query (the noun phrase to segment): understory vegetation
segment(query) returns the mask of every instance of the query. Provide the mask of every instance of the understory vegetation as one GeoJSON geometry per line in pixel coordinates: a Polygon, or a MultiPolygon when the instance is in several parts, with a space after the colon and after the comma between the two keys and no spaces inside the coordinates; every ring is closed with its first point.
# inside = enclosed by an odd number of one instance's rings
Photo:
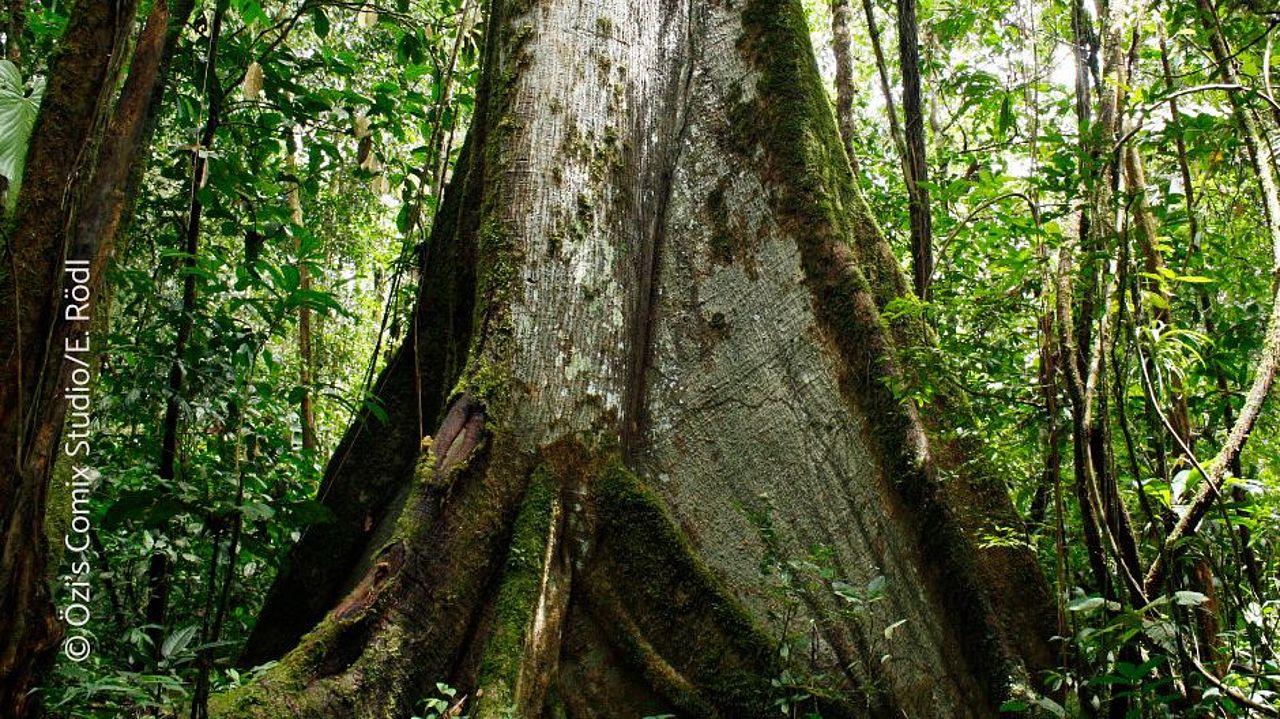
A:
{"type": "MultiPolygon", "coordinates": [[[[964,398],[972,420],[948,437],[983,451],[968,459],[1005,483],[1022,521],[981,538],[985,546],[1033,546],[1057,604],[1056,666],[1035,694],[1004,709],[1036,717],[1280,716],[1280,413],[1268,399],[1280,359],[1280,154],[1280,99],[1272,91],[1280,11],[1247,0],[981,0],[805,0],[813,44],[858,185],[915,287],[885,312],[929,327],[926,346],[900,348],[904,380],[890,389],[926,409],[939,397],[964,398]]],[[[370,390],[396,348],[415,333],[418,263],[476,106],[487,8],[481,0],[202,0],[172,17],[180,26],[140,183],[96,301],[93,418],[93,656],[79,663],[60,655],[40,695],[50,717],[199,717],[210,695],[244,686],[265,669],[236,661],[286,552],[308,527],[331,520],[320,491],[324,470],[356,412],[386,415],[370,390]]],[[[8,179],[5,218],[12,217],[34,119],[72,7],[57,0],[7,0],[6,60],[0,60],[0,174],[8,179]]],[[[831,579],[817,546],[810,557],[780,557],[760,571],[781,585],[775,609],[784,618],[831,579]]],[[[71,524],[70,460],[54,466],[46,527],[55,604],[68,601],[62,539],[71,524]]],[[[812,682],[783,671],[770,679],[779,716],[816,717],[812,682]]],[[[419,716],[459,717],[465,696],[442,682],[419,716]]],[[[854,614],[877,599],[885,577],[863,586],[840,585],[837,598],[854,614]]],[[[802,627],[776,646],[782,661],[811,649],[802,627]]]]}

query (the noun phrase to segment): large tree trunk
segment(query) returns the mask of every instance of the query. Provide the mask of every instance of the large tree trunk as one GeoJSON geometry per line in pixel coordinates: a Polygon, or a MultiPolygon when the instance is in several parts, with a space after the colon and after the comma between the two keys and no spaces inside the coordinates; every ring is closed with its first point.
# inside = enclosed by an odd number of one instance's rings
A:
{"type": "MultiPolygon", "coordinates": [[[[273,668],[251,686],[215,699],[213,717],[405,717],[439,680],[461,688],[472,717],[775,716],[779,700],[804,687],[822,716],[990,716],[1052,660],[1046,641],[1054,626],[1045,585],[1030,550],[981,547],[983,537],[1018,521],[1002,488],[964,461],[970,450],[938,429],[964,409],[939,403],[926,421],[888,389],[913,380],[896,361],[897,344],[927,341],[923,331],[882,322],[877,307],[906,290],[904,278],[854,186],[797,2],[754,0],[746,4],[619,0],[591,4],[552,0],[534,5],[493,2],[478,111],[466,156],[428,251],[419,321],[432,324],[399,354],[380,385],[393,413],[392,431],[359,430],[340,447],[325,490],[358,503],[325,532],[341,536],[344,577],[296,561],[318,545],[306,538],[286,567],[285,585],[330,597],[329,613],[273,668]],[[882,599],[862,605],[839,597],[872,584],[883,575],[882,599]],[[445,407],[438,429],[417,448],[419,417],[435,426],[435,407],[445,407]]],[[[288,633],[268,631],[257,656],[272,656],[288,633]]],[[[287,606],[280,589],[269,604],[274,622],[287,606]]]]}

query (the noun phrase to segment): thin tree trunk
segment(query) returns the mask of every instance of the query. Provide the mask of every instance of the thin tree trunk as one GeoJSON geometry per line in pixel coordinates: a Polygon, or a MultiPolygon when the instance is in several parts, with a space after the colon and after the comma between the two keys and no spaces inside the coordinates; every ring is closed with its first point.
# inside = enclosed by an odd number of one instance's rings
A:
{"type": "MultiPolygon", "coordinates": [[[[428,260],[475,259],[474,327],[460,378],[436,429],[397,479],[402,496],[370,524],[386,526],[320,624],[254,684],[213,700],[211,716],[378,717],[407,714],[438,680],[460,688],[469,716],[776,716],[781,671],[824,673],[831,685],[812,691],[821,715],[992,716],[1019,684],[1050,663],[1051,606],[1032,553],[1021,549],[977,550],[976,537],[1017,520],[1006,494],[962,467],[969,450],[956,442],[933,442],[915,407],[895,399],[884,378],[901,378],[893,347],[912,338],[906,324],[886,329],[876,307],[908,289],[855,186],[814,60],[800,3],[758,0],[739,6],[613,0],[594,4],[555,1],[532,8],[495,2],[465,173],[456,174],[449,200],[470,211],[436,225],[428,260]],[[760,568],[803,557],[824,546],[824,565],[842,583],[799,597],[797,618],[815,621],[814,667],[788,666],[777,647],[796,640],[773,607],[781,578],[760,568]],[[871,586],[884,595],[864,614],[850,613],[836,590],[871,586]],[[958,470],[942,484],[938,466],[958,470]]],[[[412,348],[423,373],[447,373],[448,353],[427,354],[420,339],[412,348]]],[[[423,292],[422,318],[449,316],[454,295],[423,292]]],[[[399,410],[416,446],[417,408],[399,410]]]]}
{"type": "MultiPolygon", "coordinates": [[[[317,448],[317,439],[313,399],[311,388],[314,382],[311,311],[308,307],[299,308],[299,327],[298,332],[299,354],[299,381],[303,389],[299,410],[302,433],[302,450],[313,451],[317,448]]],[[[304,261],[300,265],[300,289],[304,292],[312,291],[312,283],[309,270],[304,261]]]]}
{"type": "Polygon", "coordinates": [[[891,86],[888,68],[880,37],[880,30],[876,21],[873,0],[861,0],[867,24],[869,37],[875,58],[880,87],[885,101],[890,134],[903,168],[904,179],[908,172],[906,143],[900,125],[891,86]]]}
{"type": "MultiPolygon", "coordinates": [[[[175,479],[180,443],[183,396],[187,368],[193,364],[187,354],[194,330],[197,294],[197,276],[196,272],[203,208],[199,195],[207,176],[208,155],[220,120],[222,92],[216,72],[219,38],[226,3],[220,2],[215,12],[210,32],[204,76],[205,93],[208,99],[207,114],[196,149],[191,152],[191,170],[188,206],[184,237],[183,290],[173,357],[168,376],[168,392],[161,430],[161,445],[156,474],[162,482],[170,483],[175,479]]],[[[166,552],[157,551],[150,557],[148,569],[148,595],[145,614],[155,654],[159,658],[165,629],[169,586],[170,562],[166,552]]]]}
{"type": "MultiPolygon", "coordinates": [[[[1091,458],[1088,387],[1092,365],[1089,359],[1089,349],[1093,336],[1093,296],[1097,289],[1097,273],[1088,269],[1097,263],[1092,248],[1096,222],[1094,202],[1084,201],[1080,206],[1075,245],[1060,249],[1057,294],[1057,323],[1062,359],[1060,363],[1072,415],[1072,462],[1075,490],[1087,556],[1094,580],[1103,596],[1113,598],[1114,594],[1101,533],[1102,517],[1097,498],[1091,458]],[[1071,282],[1076,251],[1087,257],[1082,273],[1085,277],[1078,316],[1072,310],[1076,294],[1071,282]]],[[[1083,195],[1088,198],[1091,187],[1097,184],[1094,168],[1096,155],[1090,135],[1093,113],[1089,79],[1092,44],[1091,24],[1080,0],[1072,3],[1072,34],[1075,71],[1075,107],[1082,154],[1091,160],[1082,165],[1080,183],[1083,195]]]]}
{"type": "MultiPolygon", "coordinates": [[[[314,451],[317,446],[315,421],[311,388],[314,382],[312,341],[311,310],[307,305],[299,306],[298,314],[299,385],[303,389],[299,405],[299,419],[302,431],[302,447],[304,451],[314,451]]],[[[287,163],[295,175],[295,182],[288,193],[292,224],[297,228],[303,228],[303,214],[301,200],[301,179],[297,177],[296,155],[290,154],[287,163]]],[[[309,292],[312,288],[309,263],[301,257],[302,246],[300,237],[295,243],[295,250],[298,254],[299,290],[309,292]]]]}
{"type": "Polygon", "coordinates": [[[1070,280],[1072,269],[1070,257],[1073,248],[1062,248],[1059,257],[1057,300],[1057,327],[1059,345],[1062,349],[1064,382],[1071,405],[1074,487],[1080,514],[1082,533],[1085,541],[1086,555],[1099,591],[1104,597],[1115,598],[1100,531],[1101,512],[1096,496],[1092,474],[1093,465],[1089,456],[1090,444],[1087,440],[1088,424],[1085,419],[1088,405],[1085,381],[1074,358],[1079,354],[1073,343],[1071,306],[1073,299],[1070,280]]]}
{"type": "Polygon", "coordinates": [[[855,118],[853,105],[856,92],[853,82],[852,37],[851,31],[852,9],[851,0],[830,0],[832,31],[831,44],[836,66],[836,115],[842,141],[855,175],[859,176],[861,172],[854,145],[856,134],[855,118]]]}
{"type": "Polygon", "coordinates": [[[915,0],[897,0],[898,42],[903,91],[902,96],[906,155],[903,163],[908,169],[905,178],[908,192],[911,233],[911,249],[915,294],[922,299],[928,299],[928,291],[933,273],[932,224],[928,187],[928,175],[919,52],[918,31],[915,0]]]}
{"type": "MultiPolygon", "coordinates": [[[[1127,37],[1128,9],[1122,3],[1109,6],[1102,22],[1104,32],[1102,45],[1104,81],[1099,93],[1096,123],[1090,105],[1089,78],[1094,34],[1092,23],[1080,2],[1073,4],[1072,25],[1076,48],[1076,108],[1084,157],[1090,158],[1081,173],[1081,189],[1086,200],[1081,215],[1082,288],[1075,328],[1076,361],[1067,378],[1076,411],[1085,413],[1083,422],[1076,424],[1073,434],[1076,458],[1088,465],[1077,472],[1077,482],[1085,485],[1082,493],[1095,495],[1080,511],[1097,513],[1103,548],[1114,554],[1118,573],[1135,605],[1146,604],[1140,580],[1142,568],[1129,515],[1116,482],[1112,448],[1105,356],[1110,322],[1107,284],[1103,278],[1103,252],[1114,246],[1118,215],[1114,203],[1118,155],[1114,150],[1122,108],[1125,71],[1123,39],[1127,37]]],[[[1094,559],[1095,574],[1102,565],[1094,559]]]]}
{"type": "Polygon", "coordinates": [[[21,44],[25,28],[25,19],[26,5],[25,0],[9,0],[7,4],[8,16],[8,25],[6,34],[5,57],[16,65],[21,66],[22,54],[21,44]]]}
{"type": "Polygon", "coordinates": [[[1094,300],[1099,282],[1095,247],[1096,223],[1103,220],[1096,215],[1092,192],[1105,184],[1099,173],[1100,157],[1097,138],[1099,132],[1094,122],[1093,99],[1090,80],[1092,66],[1096,61],[1096,42],[1091,19],[1082,0],[1073,0],[1071,16],[1072,38],[1075,72],[1074,94],[1075,110],[1082,162],[1079,185],[1081,194],[1085,201],[1081,203],[1077,236],[1084,259],[1081,270],[1084,280],[1079,302],[1080,308],[1075,320],[1077,324],[1070,329],[1075,335],[1074,344],[1075,354],[1072,358],[1082,379],[1088,375],[1088,353],[1091,346],[1094,317],[1094,300]]]}

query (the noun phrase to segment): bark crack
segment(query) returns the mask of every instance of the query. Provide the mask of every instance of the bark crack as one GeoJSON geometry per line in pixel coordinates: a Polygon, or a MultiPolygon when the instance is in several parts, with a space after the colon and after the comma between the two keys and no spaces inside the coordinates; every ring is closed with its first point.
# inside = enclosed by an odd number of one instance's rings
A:
{"type": "Polygon", "coordinates": [[[658,304],[660,263],[666,238],[667,215],[673,188],[672,180],[681,156],[688,130],[688,110],[691,103],[691,91],[695,61],[695,5],[690,1],[686,6],[684,49],[684,59],[675,90],[675,130],[667,140],[659,175],[658,200],[644,245],[640,249],[638,266],[639,288],[633,319],[632,333],[623,420],[620,433],[622,453],[627,460],[633,460],[647,428],[646,404],[647,378],[652,360],[652,332],[655,308],[658,304]]]}

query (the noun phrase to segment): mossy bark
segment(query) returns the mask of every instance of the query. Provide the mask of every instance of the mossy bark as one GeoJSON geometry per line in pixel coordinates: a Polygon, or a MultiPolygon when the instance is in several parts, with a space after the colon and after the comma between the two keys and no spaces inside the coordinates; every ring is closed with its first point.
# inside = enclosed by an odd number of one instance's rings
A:
{"type": "MultiPolygon", "coordinates": [[[[433,223],[431,239],[422,249],[419,300],[409,337],[393,355],[374,386],[373,394],[387,416],[385,424],[367,409],[351,424],[329,462],[317,497],[333,511],[333,521],[311,526],[285,559],[239,663],[248,667],[279,658],[316,624],[368,566],[372,554],[387,537],[408,496],[403,478],[412,472],[422,432],[439,422],[469,349],[476,290],[475,269],[478,234],[479,203],[484,194],[485,160],[474,152],[485,136],[482,100],[476,124],[463,147],[454,174],[453,185],[433,223]]],[[[489,82],[479,89],[483,99],[489,82]]]]}
{"type": "Polygon", "coordinates": [[[63,428],[66,405],[64,392],[74,365],[64,358],[67,345],[85,345],[85,327],[64,313],[64,268],[67,260],[89,263],[89,299],[82,312],[93,312],[104,268],[120,226],[128,218],[170,56],[192,3],[178,0],[173,7],[157,2],[129,57],[137,2],[77,2],[51,65],[47,88],[28,151],[27,172],[0,261],[0,346],[4,347],[0,383],[0,527],[0,577],[0,704],[10,716],[26,716],[38,710],[39,695],[30,692],[41,667],[47,665],[60,632],[52,614],[47,584],[48,552],[42,540],[50,477],[63,428]],[[129,73],[122,87],[119,81],[127,60],[129,73]]]}
{"type": "MultiPolygon", "coordinates": [[[[530,5],[495,1],[490,18],[481,104],[470,142],[470,168],[449,191],[470,225],[462,295],[424,296],[419,316],[465,318],[467,349],[442,416],[413,472],[417,448],[395,459],[402,500],[388,504],[388,527],[320,624],[255,684],[216,700],[215,717],[405,717],[443,681],[458,688],[466,711],[477,717],[774,716],[785,703],[826,716],[990,716],[1045,666],[1052,619],[1043,581],[1028,550],[982,548],[986,535],[1017,523],[1003,486],[971,465],[972,449],[944,431],[965,408],[952,401],[921,408],[897,398],[887,387],[912,380],[896,347],[929,345],[929,333],[914,325],[885,323],[879,308],[910,290],[855,186],[816,67],[799,3],[767,0],[728,4],[611,0],[587,5],[549,0],[530,5]]],[[[439,356],[418,372],[447,376],[439,356]]]]}

